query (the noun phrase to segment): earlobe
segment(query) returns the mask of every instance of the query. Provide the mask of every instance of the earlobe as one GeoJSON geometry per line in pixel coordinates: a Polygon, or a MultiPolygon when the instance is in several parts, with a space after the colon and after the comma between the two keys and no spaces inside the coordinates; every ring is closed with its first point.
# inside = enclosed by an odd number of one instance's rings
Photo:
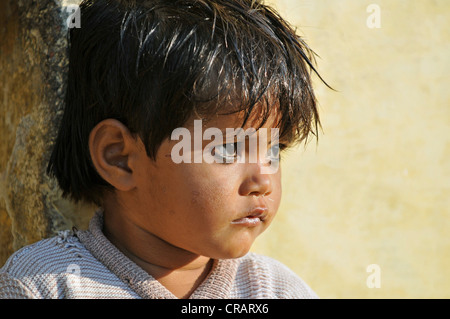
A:
{"type": "Polygon", "coordinates": [[[96,125],[90,134],[89,141],[89,148],[92,161],[99,175],[106,181],[120,191],[128,191],[134,188],[134,178],[133,171],[130,164],[130,159],[133,158],[133,154],[136,150],[136,142],[129,130],[124,124],[117,120],[111,119],[106,119],[96,125]]]}

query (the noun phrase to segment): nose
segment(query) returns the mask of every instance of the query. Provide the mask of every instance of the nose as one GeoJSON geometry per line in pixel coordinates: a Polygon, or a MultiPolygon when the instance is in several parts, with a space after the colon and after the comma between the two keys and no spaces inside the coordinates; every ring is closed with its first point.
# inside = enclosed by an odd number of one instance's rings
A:
{"type": "Polygon", "coordinates": [[[273,189],[273,185],[272,178],[274,178],[274,175],[261,173],[260,165],[256,164],[250,164],[246,173],[245,178],[240,186],[239,191],[240,196],[266,196],[271,194],[273,189]]]}

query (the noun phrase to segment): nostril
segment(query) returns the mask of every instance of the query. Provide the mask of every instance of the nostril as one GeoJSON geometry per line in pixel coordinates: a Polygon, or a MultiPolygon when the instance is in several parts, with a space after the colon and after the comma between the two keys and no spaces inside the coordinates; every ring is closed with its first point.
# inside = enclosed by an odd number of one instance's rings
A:
{"type": "Polygon", "coordinates": [[[260,192],[253,192],[248,195],[258,197],[263,197],[271,194],[270,190],[269,192],[263,193],[263,194],[260,192]]]}

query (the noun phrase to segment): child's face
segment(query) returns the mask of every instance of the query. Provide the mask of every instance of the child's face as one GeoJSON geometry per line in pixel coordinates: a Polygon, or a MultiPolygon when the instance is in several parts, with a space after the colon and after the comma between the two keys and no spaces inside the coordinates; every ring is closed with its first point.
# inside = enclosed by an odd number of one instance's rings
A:
{"type": "MultiPolygon", "coordinates": [[[[170,244],[196,254],[213,258],[234,258],[246,255],[255,238],[269,226],[278,209],[281,197],[281,174],[280,169],[271,174],[261,174],[261,166],[267,164],[250,162],[226,164],[218,163],[184,163],[176,164],[171,157],[172,148],[179,142],[166,139],[158,151],[155,163],[146,156],[141,156],[136,175],[137,188],[132,219],[141,228],[170,244]]],[[[228,128],[238,128],[241,118],[236,115],[226,115],[210,121],[206,124],[203,120],[203,131],[210,127],[214,127],[224,131],[228,128]]],[[[186,125],[194,138],[193,120],[186,125]]],[[[212,141],[203,141],[203,148],[212,141]]],[[[252,126],[248,124],[244,129],[252,126]]],[[[267,125],[262,128],[271,128],[267,125]]]]}

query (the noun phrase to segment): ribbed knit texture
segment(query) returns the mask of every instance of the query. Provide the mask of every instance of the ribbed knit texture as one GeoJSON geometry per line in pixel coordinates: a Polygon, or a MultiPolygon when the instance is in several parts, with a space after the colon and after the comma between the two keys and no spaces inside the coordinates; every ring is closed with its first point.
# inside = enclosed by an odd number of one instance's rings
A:
{"type": "MultiPolygon", "coordinates": [[[[136,298],[171,299],[176,297],[155,279],[118,250],[102,233],[103,221],[101,210],[92,218],[88,231],[65,231],[50,239],[45,239],[21,249],[12,255],[0,271],[0,298],[108,298],[136,298]]],[[[294,273],[282,264],[268,257],[250,253],[240,259],[215,260],[211,271],[205,280],[191,295],[190,299],[202,299],[243,298],[247,299],[262,298],[317,298],[316,294],[294,273]]]]}

